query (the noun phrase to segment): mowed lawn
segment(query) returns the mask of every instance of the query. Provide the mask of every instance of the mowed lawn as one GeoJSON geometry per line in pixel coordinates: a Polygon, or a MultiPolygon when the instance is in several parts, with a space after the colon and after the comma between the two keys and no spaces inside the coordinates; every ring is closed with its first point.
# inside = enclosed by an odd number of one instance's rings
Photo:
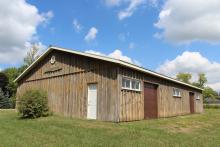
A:
{"type": "Polygon", "coordinates": [[[198,114],[162,119],[120,123],[111,123],[107,122],[93,121],[74,119],[57,116],[53,116],[31,120],[19,120],[15,110],[0,110],[0,146],[11,146],[22,147],[29,146],[27,147],[36,146],[36,147],[43,146],[49,147],[64,146],[116,146],[143,146],[156,147],[163,146],[204,147],[209,146],[211,147],[220,146],[220,109],[208,109],[201,115],[198,114]]]}

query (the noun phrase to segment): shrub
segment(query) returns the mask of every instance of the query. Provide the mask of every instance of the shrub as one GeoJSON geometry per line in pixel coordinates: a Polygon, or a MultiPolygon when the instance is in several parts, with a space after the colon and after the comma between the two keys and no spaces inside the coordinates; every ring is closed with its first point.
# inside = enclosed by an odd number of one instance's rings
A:
{"type": "Polygon", "coordinates": [[[48,104],[47,93],[43,91],[39,90],[28,90],[30,91],[26,91],[21,97],[19,97],[18,107],[18,111],[21,116],[19,117],[24,118],[37,118],[43,116],[48,116],[49,114],[48,104]]]}

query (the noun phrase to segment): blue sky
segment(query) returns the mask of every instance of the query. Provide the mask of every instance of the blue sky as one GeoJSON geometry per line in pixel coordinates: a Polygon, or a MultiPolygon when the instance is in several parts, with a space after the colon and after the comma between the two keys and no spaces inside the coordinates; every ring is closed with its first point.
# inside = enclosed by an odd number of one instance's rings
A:
{"type": "Polygon", "coordinates": [[[185,51],[197,51],[211,60],[220,61],[219,54],[220,54],[219,45],[211,45],[207,43],[199,42],[188,45],[179,45],[167,42],[163,40],[155,38],[154,35],[159,30],[154,25],[158,20],[159,13],[162,6],[154,7],[148,6],[150,5],[143,6],[134,12],[132,16],[123,20],[119,20],[116,13],[127,6],[123,5],[118,7],[109,7],[105,5],[104,1],[101,0],[96,2],[87,0],[73,1],[60,1],[46,0],[42,1],[34,0],[29,0],[28,2],[34,5],[42,12],[52,10],[55,16],[54,17],[47,28],[40,27],[38,31],[40,38],[45,45],[55,45],[63,47],[75,49],[83,51],[88,50],[96,50],[107,54],[119,48],[125,55],[137,60],[145,67],[152,69],[155,69],[166,60],[175,58],[178,55],[185,51]],[[91,27],[96,27],[99,31],[96,40],[88,43],[83,40],[86,34],[91,27]],[[83,27],[82,31],[78,33],[74,31],[73,22],[76,18],[83,27]],[[135,44],[133,49],[129,49],[130,42],[135,44]],[[125,36],[124,40],[120,40],[120,36],[125,36]],[[55,30],[51,32],[50,28],[55,30]]]}
{"type": "MultiPolygon", "coordinates": [[[[94,1],[88,0],[83,0],[73,1],[69,0],[63,1],[45,0],[41,1],[37,0],[17,0],[18,5],[24,6],[24,12],[28,13],[30,6],[31,15],[28,17],[24,14],[11,18],[22,17],[31,19],[35,18],[34,23],[32,21],[24,27],[31,25],[35,30],[29,31],[22,41],[26,43],[29,42],[39,42],[40,46],[44,46],[53,45],[83,51],[92,51],[107,55],[112,54],[113,58],[116,50],[120,51],[121,56],[129,58],[133,62],[137,63],[147,68],[172,76],[179,72],[190,72],[196,76],[196,73],[203,72],[207,74],[210,81],[210,86],[216,89],[220,89],[220,81],[217,76],[220,72],[219,44],[220,38],[218,25],[220,25],[219,20],[219,10],[214,11],[216,6],[220,6],[220,3],[211,0],[205,4],[205,0],[196,0],[193,2],[186,0],[183,5],[181,0],[98,0],[94,1]],[[84,36],[88,35],[91,28],[95,28],[95,33],[91,34],[88,40],[84,36]],[[212,69],[202,68],[203,64],[212,67],[212,69]],[[203,17],[208,13],[210,17],[203,17]],[[212,22],[208,26],[206,22],[212,22]],[[186,11],[189,9],[190,14],[186,11]],[[119,13],[124,14],[122,17],[119,13]],[[192,9],[188,6],[192,5],[192,9]],[[183,8],[185,11],[181,11],[183,8]]],[[[19,50],[15,53],[15,48],[18,38],[15,38],[16,42],[12,45],[7,42],[8,52],[0,46],[2,62],[0,60],[0,69],[13,66],[18,66],[22,63],[22,59],[27,50],[21,50],[21,42],[18,46],[19,50]],[[10,62],[13,57],[16,62],[10,62]]],[[[0,30],[10,29],[8,25],[5,28],[0,26],[0,30]]],[[[4,12],[0,10],[0,14],[12,10],[7,8],[4,12]]],[[[12,37],[22,35],[22,33],[14,35],[12,32],[12,37]]],[[[8,12],[9,16],[16,13],[8,12]]],[[[22,25],[25,21],[20,21],[22,25]]],[[[3,38],[11,38],[8,36],[3,38]]],[[[7,19],[5,15],[4,19],[7,19]]]]}
{"type": "Polygon", "coordinates": [[[109,7],[105,5],[104,1],[86,1],[63,2],[59,1],[55,3],[57,4],[51,5],[52,1],[51,0],[45,1],[37,1],[32,0],[29,2],[35,5],[41,10],[44,11],[52,10],[55,16],[51,22],[49,27],[55,28],[52,34],[49,29],[41,28],[39,30],[39,35],[44,44],[49,44],[56,45],[64,47],[71,48],[83,51],[88,50],[94,50],[99,51],[103,53],[110,53],[116,49],[120,49],[125,55],[135,59],[139,61],[144,66],[154,69],[162,62],[168,58],[174,56],[175,58],[175,54],[179,52],[177,49],[174,53],[171,51],[173,47],[171,47],[162,41],[157,41],[159,40],[153,37],[153,36],[156,31],[155,27],[153,25],[157,20],[158,13],[159,13],[158,9],[152,7],[142,8],[138,9],[132,16],[124,20],[119,20],[117,16],[117,11],[126,6],[123,6],[115,8],[109,7]],[[85,42],[84,38],[86,34],[91,27],[96,27],[99,32],[95,40],[89,43],[85,42]],[[83,27],[82,31],[78,34],[75,30],[74,32],[73,21],[76,18],[83,27]],[[135,44],[133,49],[129,49],[129,44],[131,43],[135,44]],[[158,57],[158,52],[163,56],[158,57]]]}

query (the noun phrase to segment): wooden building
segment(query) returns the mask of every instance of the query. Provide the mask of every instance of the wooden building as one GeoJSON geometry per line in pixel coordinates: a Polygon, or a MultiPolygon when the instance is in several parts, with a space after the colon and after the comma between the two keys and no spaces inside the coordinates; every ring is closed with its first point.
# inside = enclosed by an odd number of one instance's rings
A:
{"type": "Polygon", "coordinates": [[[150,118],[167,117],[190,114],[191,113],[199,113],[203,112],[203,108],[202,89],[196,87],[179,81],[163,75],[123,61],[102,56],[54,47],[50,47],[44,54],[29,67],[14,81],[18,83],[17,95],[18,97],[24,93],[27,89],[42,89],[47,91],[48,95],[49,108],[55,113],[66,116],[71,117],[94,119],[100,120],[117,122],[128,121],[141,120],[150,118]]]}

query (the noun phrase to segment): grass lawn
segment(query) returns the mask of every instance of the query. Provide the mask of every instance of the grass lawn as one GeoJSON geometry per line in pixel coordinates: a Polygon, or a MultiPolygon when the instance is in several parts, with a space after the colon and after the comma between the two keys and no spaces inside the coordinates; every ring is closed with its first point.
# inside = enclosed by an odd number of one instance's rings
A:
{"type": "Polygon", "coordinates": [[[199,114],[184,116],[163,119],[153,120],[139,121],[119,124],[115,123],[104,122],[83,120],[74,119],[57,116],[53,116],[31,120],[19,120],[14,110],[0,110],[0,146],[14,146],[18,147],[33,146],[37,147],[42,146],[52,147],[59,146],[128,146],[156,146],[154,147],[163,146],[176,146],[193,147],[220,146],[220,109],[206,109],[204,113],[200,115],[199,114]]]}

